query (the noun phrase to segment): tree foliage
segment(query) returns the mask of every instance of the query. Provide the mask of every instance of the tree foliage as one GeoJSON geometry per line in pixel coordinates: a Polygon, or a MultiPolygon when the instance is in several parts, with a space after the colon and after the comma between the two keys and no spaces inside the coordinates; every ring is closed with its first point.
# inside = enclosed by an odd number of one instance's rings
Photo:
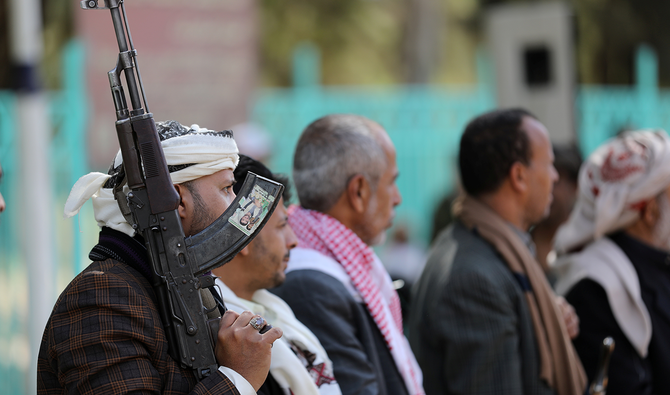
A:
{"type": "Polygon", "coordinates": [[[291,85],[291,55],[296,46],[302,42],[311,42],[320,49],[322,60],[322,82],[326,84],[350,84],[395,82],[401,72],[396,57],[400,32],[399,23],[401,4],[399,0],[378,1],[354,0],[260,0],[261,67],[262,73],[262,82],[266,85],[291,85]]]}
{"type": "MultiPolygon", "coordinates": [[[[292,51],[300,41],[311,41],[321,49],[323,82],[327,84],[389,83],[410,82],[473,82],[475,48],[483,43],[483,20],[487,7],[498,4],[529,3],[556,0],[323,0],[316,2],[305,0],[260,0],[261,16],[261,50],[263,83],[267,85],[290,85],[292,51]],[[427,7],[438,19],[429,19],[431,31],[416,35],[416,29],[426,24],[425,16],[417,18],[416,7],[427,7]],[[419,68],[421,73],[429,75],[418,78],[412,77],[412,68],[419,68]],[[426,47],[415,50],[412,46],[422,45],[426,40],[432,41],[426,47]]],[[[577,79],[580,83],[615,84],[631,84],[634,79],[634,52],[641,43],[648,43],[657,51],[660,63],[659,69],[661,85],[670,85],[670,35],[666,34],[666,22],[670,17],[670,2],[662,0],[568,0],[574,11],[575,51],[578,74],[577,79]]]]}

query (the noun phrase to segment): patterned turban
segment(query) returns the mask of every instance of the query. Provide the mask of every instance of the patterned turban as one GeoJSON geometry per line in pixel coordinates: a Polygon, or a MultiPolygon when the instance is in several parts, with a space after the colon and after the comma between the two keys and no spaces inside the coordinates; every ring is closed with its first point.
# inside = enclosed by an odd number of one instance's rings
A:
{"type": "MultiPolygon", "coordinates": [[[[173,184],[180,184],[227,169],[234,170],[238,162],[238,150],[231,131],[214,131],[202,128],[195,124],[188,128],[175,121],[156,122],[157,129],[173,184]]],[[[135,232],[123,216],[113,195],[113,189],[125,180],[121,153],[119,150],[107,174],[96,172],[90,173],[82,177],[75,183],[65,204],[64,218],[75,216],[87,200],[92,199],[95,217],[100,227],[106,226],[133,236],[135,232]]],[[[124,184],[124,193],[130,192],[128,186],[124,184]]]]}
{"type": "Polygon", "coordinates": [[[639,218],[639,211],[651,199],[655,197],[670,185],[670,139],[664,131],[637,131],[626,133],[607,142],[596,150],[581,167],[579,177],[579,189],[577,201],[569,219],[558,231],[555,243],[555,249],[558,254],[566,253],[608,234],[624,228],[633,223],[639,218]]]}

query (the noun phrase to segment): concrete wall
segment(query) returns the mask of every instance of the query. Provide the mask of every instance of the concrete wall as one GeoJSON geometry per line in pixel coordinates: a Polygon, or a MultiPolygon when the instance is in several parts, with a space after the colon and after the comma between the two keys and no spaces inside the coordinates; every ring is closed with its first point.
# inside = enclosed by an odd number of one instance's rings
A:
{"type": "Polygon", "coordinates": [[[517,4],[497,6],[488,10],[486,19],[487,39],[495,63],[497,96],[498,104],[502,107],[513,107],[520,106],[526,108],[536,115],[547,127],[554,143],[573,143],[576,137],[573,111],[575,98],[574,87],[576,81],[573,57],[572,14],[566,3],[555,3],[517,4]]]}

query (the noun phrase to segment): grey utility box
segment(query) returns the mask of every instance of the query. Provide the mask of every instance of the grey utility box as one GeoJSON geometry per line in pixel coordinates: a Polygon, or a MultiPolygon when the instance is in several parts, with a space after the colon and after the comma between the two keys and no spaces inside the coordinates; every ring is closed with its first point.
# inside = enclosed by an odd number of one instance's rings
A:
{"type": "Polygon", "coordinates": [[[572,25],[573,21],[572,13],[567,3],[551,3],[519,4],[496,6],[489,9],[486,16],[486,31],[489,50],[492,54],[495,66],[498,105],[502,107],[523,107],[534,113],[548,129],[553,143],[575,143],[574,98],[575,75],[574,71],[572,25]]]}

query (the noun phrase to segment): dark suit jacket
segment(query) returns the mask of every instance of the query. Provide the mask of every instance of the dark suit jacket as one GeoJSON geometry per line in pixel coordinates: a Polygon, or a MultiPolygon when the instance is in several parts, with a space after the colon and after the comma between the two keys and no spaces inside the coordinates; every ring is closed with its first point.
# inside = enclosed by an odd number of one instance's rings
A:
{"type": "Polygon", "coordinates": [[[427,394],[552,394],[553,392],[539,376],[539,356],[529,309],[521,285],[493,247],[476,234],[457,222],[441,233],[435,243],[419,281],[414,285],[409,324],[409,341],[424,374],[424,388],[427,394]]]}
{"type": "Polygon", "coordinates": [[[296,270],[288,273],[283,286],[270,290],[289,304],[298,320],[308,327],[317,337],[333,363],[334,375],[344,395],[356,394],[375,395],[407,395],[407,389],[380,331],[364,305],[356,301],[341,282],[327,274],[313,270],[296,270]]]}
{"type": "Polygon", "coordinates": [[[156,394],[217,394],[240,395],[228,377],[217,371],[198,383],[191,369],[182,369],[168,354],[168,345],[156,305],[156,297],[148,281],[138,271],[123,263],[109,259],[101,262],[94,262],[74,279],[59,297],[46,326],[38,356],[38,394],[123,394],[127,393],[156,394]]]}

